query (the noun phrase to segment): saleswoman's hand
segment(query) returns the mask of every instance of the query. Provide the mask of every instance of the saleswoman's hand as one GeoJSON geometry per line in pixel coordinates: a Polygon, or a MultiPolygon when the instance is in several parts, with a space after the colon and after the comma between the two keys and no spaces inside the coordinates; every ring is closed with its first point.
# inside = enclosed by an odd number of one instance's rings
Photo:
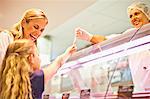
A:
{"type": "Polygon", "coordinates": [[[75,30],[75,34],[78,39],[89,41],[92,39],[93,35],[88,32],[85,30],[81,28],[76,28],[75,30]]]}

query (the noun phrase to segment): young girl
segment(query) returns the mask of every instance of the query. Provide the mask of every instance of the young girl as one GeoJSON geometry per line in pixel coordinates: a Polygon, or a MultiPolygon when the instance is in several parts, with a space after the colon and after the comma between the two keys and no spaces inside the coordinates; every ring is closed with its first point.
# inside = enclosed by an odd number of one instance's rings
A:
{"type": "Polygon", "coordinates": [[[58,61],[55,61],[47,67],[43,69],[40,69],[40,61],[35,44],[29,40],[21,39],[23,40],[16,40],[8,46],[8,48],[1,67],[0,70],[0,79],[1,77],[0,84],[0,95],[1,99],[41,99],[42,92],[44,91],[44,83],[46,83],[56,72],[60,66],[62,66],[71,55],[73,53],[76,51],[76,47],[77,46],[73,45],[67,49],[65,53],[61,55],[56,59],[58,61]]]}

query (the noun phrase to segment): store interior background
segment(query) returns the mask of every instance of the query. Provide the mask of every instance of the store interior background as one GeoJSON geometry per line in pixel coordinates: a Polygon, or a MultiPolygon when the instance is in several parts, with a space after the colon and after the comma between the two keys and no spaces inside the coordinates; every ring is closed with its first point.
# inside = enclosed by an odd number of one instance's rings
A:
{"type": "MultiPolygon", "coordinates": [[[[42,65],[48,64],[50,61],[54,59],[59,55],[64,52],[66,48],[72,44],[74,37],[74,30],[76,27],[80,27],[88,31],[93,34],[109,35],[112,34],[121,33],[128,29],[132,27],[130,24],[129,19],[127,15],[127,10],[126,10],[129,5],[135,1],[139,1],[150,2],[150,0],[0,0],[0,27],[7,29],[11,27],[14,23],[18,22],[22,15],[25,10],[31,8],[39,8],[45,11],[46,16],[47,15],[49,22],[44,31],[43,36],[43,38],[45,34],[47,36],[44,38],[39,39],[39,44],[38,44],[42,61],[42,65]]],[[[79,40],[78,39],[77,44],[78,49],[79,49],[83,48],[91,43],[88,42],[79,40]]]]}

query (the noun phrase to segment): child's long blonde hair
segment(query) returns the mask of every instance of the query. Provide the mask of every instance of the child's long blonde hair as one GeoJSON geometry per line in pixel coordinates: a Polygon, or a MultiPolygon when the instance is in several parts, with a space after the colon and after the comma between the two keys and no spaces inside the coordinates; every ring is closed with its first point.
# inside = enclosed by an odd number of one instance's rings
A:
{"type": "Polygon", "coordinates": [[[32,92],[31,88],[30,77],[29,72],[30,74],[31,68],[28,59],[29,55],[32,54],[32,49],[34,45],[31,41],[22,39],[23,40],[17,40],[13,42],[13,43],[9,45],[2,65],[0,69],[0,99],[32,99],[32,92]]]}

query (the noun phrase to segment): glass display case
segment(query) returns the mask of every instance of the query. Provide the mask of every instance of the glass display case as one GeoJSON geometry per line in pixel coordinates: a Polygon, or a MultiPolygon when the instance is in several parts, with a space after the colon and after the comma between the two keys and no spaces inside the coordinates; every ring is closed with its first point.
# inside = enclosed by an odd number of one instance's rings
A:
{"type": "MultiPolygon", "coordinates": [[[[144,75],[144,74],[140,73],[144,71],[144,70],[149,71],[148,63],[150,65],[148,59],[150,59],[150,50],[149,52],[150,46],[150,26],[145,26],[140,29],[141,30],[135,29],[133,29],[124,33],[123,34],[95,45],[91,46],[90,47],[77,52],[73,55],[69,61],[60,68],[55,76],[51,79],[46,87],[45,92],[42,94],[48,94],[55,99],[56,98],[60,99],[65,93],[69,93],[69,99],[81,99],[81,97],[82,93],[84,90],[88,90],[86,95],[89,95],[90,99],[102,99],[106,98],[113,99],[118,99],[118,93],[124,92],[125,89],[127,93],[133,93],[129,96],[131,97],[135,98],[139,95],[138,93],[142,94],[143,90],[138,89],[138,85],[135,85],[138,83],[133,83],[137,81],[134,79],[141,75],[144,75]],[[138,68],[142,68],[142,71],[135,70],[136,68],[132,65],[138,66],[141,62],[141,60],[146,63],[145,64],[144,66],[136,67],[138,68]],[[144,55],[142,56],[135,56],[137,55],[144,55]],[[136,71],[136,75],[134,72],[136,71]]],[[[146,90],[147,94],[146,95],[144,91],[144,95],[149,96],[150,96],[149,90],[146,90]]],[[[88,99],[86,98],[82,98],[83,99],[88,99]]],[[[145,74],[145,76],[147,76],[147,74],[145,74]]],[[[148,84],[147,86],[150,88],[148,84]]]]}

